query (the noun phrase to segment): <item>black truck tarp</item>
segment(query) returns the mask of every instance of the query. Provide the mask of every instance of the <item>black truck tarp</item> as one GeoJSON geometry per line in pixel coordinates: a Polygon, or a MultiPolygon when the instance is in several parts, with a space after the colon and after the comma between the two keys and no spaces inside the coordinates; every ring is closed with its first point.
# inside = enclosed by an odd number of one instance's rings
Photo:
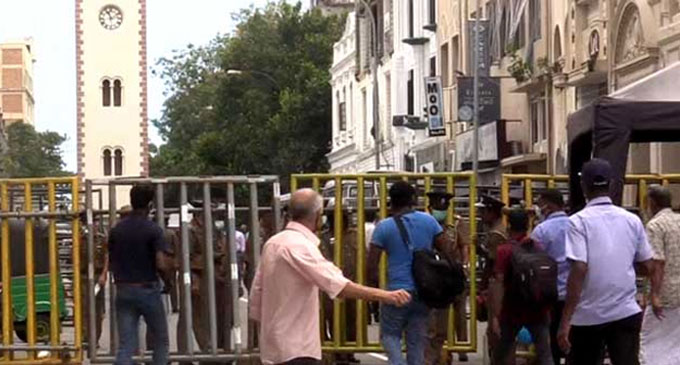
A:
{"type": "Polygon", "coordinates": [[[629,86],[609,96],[603,97],[596,102],[571,114],[568,118],[567,131],[569,146],[570,205],[573,211],[579,211],[585,204],[580,184],[579,173],[584,163],[592,157],[602,158],[610,162],[614,171],[611,196],[616,204],[621,205],[629,146],[630,143],[658,142],[680,142],[680,63],[676,63],[629,86]]]}

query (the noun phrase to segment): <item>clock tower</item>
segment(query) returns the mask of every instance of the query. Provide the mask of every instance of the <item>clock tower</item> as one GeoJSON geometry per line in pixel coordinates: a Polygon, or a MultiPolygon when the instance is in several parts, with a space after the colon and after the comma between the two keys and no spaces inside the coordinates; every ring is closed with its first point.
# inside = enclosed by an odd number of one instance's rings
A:
{"type": "MultiPolygon", "coordinates": [[[[81,178],[114,178],[124,176],[148,176],[149,157],[148,146],[146,25],[146,0],[76,0],[76,52],[77,74],[77,143],[78,173],[81,178]]],[[[117,205],[128,204],[127,189],[119,189],[117,205]]]]}

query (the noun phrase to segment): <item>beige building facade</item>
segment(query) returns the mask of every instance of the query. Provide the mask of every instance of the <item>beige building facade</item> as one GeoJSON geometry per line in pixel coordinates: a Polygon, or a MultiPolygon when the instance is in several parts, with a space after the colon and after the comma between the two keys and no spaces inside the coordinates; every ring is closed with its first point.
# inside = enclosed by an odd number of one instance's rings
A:
{"type": "MultiPolygon", "coordinates": [[[[78,174],[84,178],[114,178],[124,176],[147,176],[149,160],[148,141],[146,28],[146,0],[110,0],[99,2],[76,0],[77,105],[78,157],[78,174]]],[[[128,200],[126,188],[117,193],[119,205],[126,204],[128,200]]]]}
{"type": "MultiPolygon", "coordinates": [[[[501,119],[505,126],[504,146],[500,146],[497,166],[482,172],[482,181],[497,183],[500,173],[520,173],[563,174],[567,172],[568,150],[566,127],[569,114],[596,101],[600,97],[613,92],[680,60],[680,0],[578,0],[564,1],[534,0],[493,0],[481,2],[483,6],[482,18],[490,21],[491,76],[499,78],[501,93],[501,119]]],[[[445,87],[445,116],[454,125],[452,138],[459,142],[460,136],[469,133],[469,123],[458,123],[457,76],[469,69],[466,54],[468,49],[467,20],[475,17],[474,1],[439,1],[438,30],[440,71],[445,87]]],[[[671,143],[632,144],[628,166],[629,172],[646,173],[677,172],[680,168],[680,161],[675,157],[680,151],[679,145],[671,143]]]]}
{"type": "Polygon", "coordinates": [[[34,124],[34,106],[35,104],[33,86],[33,65],[35,61],[33,46],[33,42],[30,38],[25,40],[11,41],[4,43],[0,43],[0,111],[6,124],[10,124],[18,122],[23,122],[32,125],[34,124]]]}

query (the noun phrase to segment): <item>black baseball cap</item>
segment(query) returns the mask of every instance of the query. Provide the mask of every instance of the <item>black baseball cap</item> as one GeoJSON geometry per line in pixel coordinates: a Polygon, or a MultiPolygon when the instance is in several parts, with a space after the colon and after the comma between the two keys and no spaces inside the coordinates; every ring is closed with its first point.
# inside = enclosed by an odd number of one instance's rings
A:
{"type": "Polygon", "coordinates": [[[512,208],[508,214],[508,219],[509,229],[514,232],[524,232],[528,230],[529,224],[529,217],[525,209],[521,208],[512,208]]]}
{"type": "Polygon", "coordinates": [[[584,164],[580,174],[581,179],[586,186],[590,187],[601,188],[608,187],[613,176],[612,168],[609,162],[603,159],[598,158],[594,158],[585,164],[584,164]]]}
{"type": "Polygon", "coordinates": [[[436,190],[426,194],[430,200],[430,205],[447,206],[452,198],[454,198],[454,195],[445,191],[442,191],[436,190]]]}

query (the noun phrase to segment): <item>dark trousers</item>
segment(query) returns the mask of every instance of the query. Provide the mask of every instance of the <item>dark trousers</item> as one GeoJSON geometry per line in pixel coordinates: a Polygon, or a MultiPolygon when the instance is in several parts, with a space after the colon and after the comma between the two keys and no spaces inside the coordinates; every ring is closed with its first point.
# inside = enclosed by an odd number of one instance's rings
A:
{"type": "Polygon", "coordinates": [[[279,365],[320,365],[322,361],[313,358],[303,357],[299,358],[297,358],[293,359],[279,365]]]}
{"type": "Polygon", "coordinates": [[[572,326],[570,333],[571,348],[568,358],[570,364],[579,365],[601,365],[604,361],[606,347],[612,365],[639,365],[640,333],[643,315],[640,313],[617,321],[591,326],[572,326]]]}
{"type": "Polygon", "coordinates": [[[154,343],[152,365],[166,365],[168,361],[169,343],[166,317],[161,298],[160,286],[142,287],[118,285],[115,306],[117,313],[117,321],[119,332],[119,346],[115,361],[115,365],[131,365],[133,356],[138,346],[138,329],[139,319],[143,316],[149,331],[153,332],[154,343]]]}
{"type": "Polygon", "coordinates": [[[560,348],[557,339],[557,334],[559,330],[565,303],[564,301],[558,301],[554,306],[551,313],[550,336],[552,354],[553,360],[555,365],[561,365],[561,359],[567,357],[560,348]]]}

